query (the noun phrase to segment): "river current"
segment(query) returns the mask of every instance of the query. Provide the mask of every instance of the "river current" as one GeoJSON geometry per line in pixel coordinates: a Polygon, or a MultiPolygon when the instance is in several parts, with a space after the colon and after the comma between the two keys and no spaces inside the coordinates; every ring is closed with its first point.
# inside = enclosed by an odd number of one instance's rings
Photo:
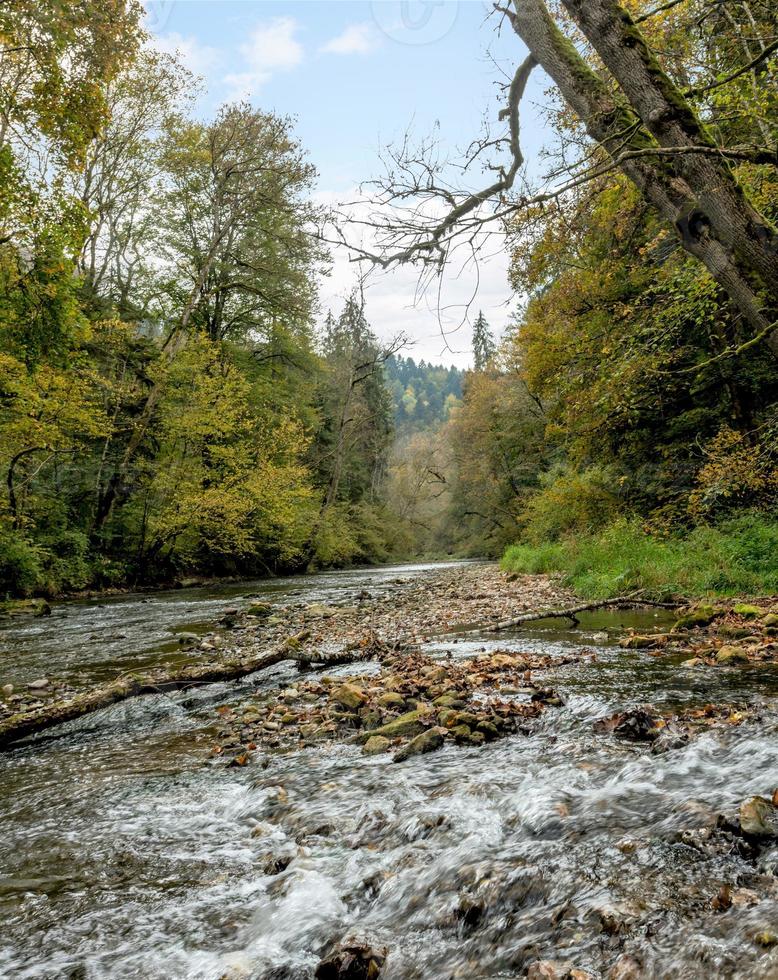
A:
{"type": "MultiPolygon", "coordinates": [[[[772,670],[683,669],[675,659],[619,649],[608,636],[628,623],[651,625],[656,615],[612,613],[586,617],[575,631],[548,624],[511,635],[436,639],[426,650],[465,657],[483,649],[520,649],[559,654],[584,646],[598,651],[598,665],[562,667],[552,678],[567,703],[544,714],[537,731],[479,747],[451,747],[398,764],[342,744],[256,755],[248,766],[234,769],[210,757],[216,706],[238,700],[248,687],[287,685],[296,673],[288,664],[230,685],[135,699],[83,719],[0,757],[0,977],[17,978],[155,978],[285,980],[310,979],[330,943],[353,938],[388,951],[381,980],[522,977],[536,960],[562,961],[595,977],[698,978],[778,978],[778,947],[764,948],[753,936],[778,927],[777,854],[768,850],[756,861],[736,851],[695,847],[696,835],[749,795],[769,793],[778,782],[778,675],[772,670]],[[626,706],[648,702],[663,707],[724,701],[756,709],[755,721],[700,736],[661,755],[594,730],[593,721],[626,706]],[[715,912],[710,902],[724,884],[737,896],[730,910],[715,912]]],[[[350,603],[364,587],[389,602],[398,583],[430,574],[430,567],[418,565],[59,604],[50,617],[0,629],[0,682],[24,683],[43,674],[82,682],[109,678],[122,670],[182,657],[176,632],[204,632],[229,607],[247,605],[256,594],[278,603],[350,603]]],[[[336,669],[343,675],[368,668],[353,664],[336,669]]]]}

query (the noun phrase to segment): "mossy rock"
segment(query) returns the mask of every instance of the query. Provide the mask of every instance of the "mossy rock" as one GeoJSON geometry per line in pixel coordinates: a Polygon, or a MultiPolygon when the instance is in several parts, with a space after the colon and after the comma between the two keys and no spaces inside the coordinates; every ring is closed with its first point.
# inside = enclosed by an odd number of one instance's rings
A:
{"type": "Polygon", "coordinates": [[[329,691],[329,697],[335,702],[344,706],[355,710],[361,707],[367,700],[367,696],[363,690],[357,685],[350,683],[345,683],[329,691]]]}
{"type": "Polygon", "coordinates": [[[403,707],[405,702],[403,697],[398,692],[388,691],[381,695],[376,699],[378,704],[384,707],[403,707]]]}
{"type": "MultiPolygon", "coordinates": [[[[390,739],[405,736],[415,736],[425,730],[429,725],[425,722],[429,717],[429,709],[427,707],[408,712],[372,731],[369,735],[374,736],[380,735],[390,739]]],[[[369,736],[365,735],[365,742],[369,736]]]]}
{"type": "Polygon", "coordinates": [[[266,618],[270,616],[273,610],[271,604],[264,602],[259,602],[251,604],[246,611],[247,615],[259,618],[266,618]]]}
{"type": "Polygon", "coordinates": [[[418,735],[405,745],[398,750],[393,757],[393,762],[402,762],[411,757],[427,753],[441,748],[444,742],[444,730],[438,727],[434,727],[426,730],[418,735]]]}
{"type": "Polygon", "coordinates": [[[673,627],[673,631],[704,627],[708,626],[715,619],[725,613],[723,609],[711,606],[699,606],[682,616],[677,620],[673,627]]]}
{"type": "Polygon", "coordinates": [[[646,635],[630,635],[621,640],[620,646],[625,649],[642,649],[654,647],[658,645],[658,640],[656,636],[646,635]]]}
{"type": "Polygon", "coordinates": [[[762,620],[763,625],[768,628],[774,627],[778,627],[778,614],[774,613],[768,613],[762,620]]]}
{"type": "Polygon", "coordinates": [[[37,598],[32,599],[14,600],[9,600],[0,604],[0,617],[15,617],[30,616],[37,617],[51,615],[51,607],[45,599],[37,598]]]}
{"type": "Polygon", "coordinates": [[[436,707],[459,708],[463,707],[465,702],[461,699],[460,695],[454,692],[446,692],[441,695],[434,698],[433,703],[436,707]]]}
{"type": "Polygon", "coordinates": [[[390,739],[379,735],[372,735],[365,743],[362,750],[365,755],[374,755],[384,753],[388,750],[391,744],[390,739]]]}
{"type": "Polygon", "coordinates": [[[483,733],[487,741],[492,741],[500,737],[499,731],[493,723],[489,721],[478,722],[477,731],[483,733]]]}
{"type": "Polygon", "coordinates": [[[719,629],[719,633],[723,636],[726,636],[735,639],[741,639],[746,637],[752,635],[752,630],[747,627],[724,623],[719,629]]]}
{"type": "Polygon", "coordinates": [[[730,645],[725,645],[720,648],[716,655],[715,660],[719,664],[748,663],[749,658],[747,653],[743,648],[730,645]]]}
{"type": "Polygon", "coordinates": [[[764,610],[750,604],[743,603],[733,606],[732,612],[744,618],[751,619],[756,619],[762,617],[764,614],[764,610]]]}
{"type": "Polygon", "coordinates": [[[451,734],[458,744],[469,743],[472,732],[468,725],[458,725],[450,730],[451,734]]]}

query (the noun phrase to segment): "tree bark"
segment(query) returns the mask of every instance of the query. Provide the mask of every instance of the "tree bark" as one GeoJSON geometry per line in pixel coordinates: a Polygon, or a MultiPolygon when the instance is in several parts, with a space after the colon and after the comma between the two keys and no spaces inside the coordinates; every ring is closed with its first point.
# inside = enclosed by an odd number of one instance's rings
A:
{"type": "MultiPolygon", "coordinates": [[[[603,147],[612,159],[633,149],[644,152],[654,146],[712,145],[690,106],[653,59],[637,27],[626,12],[612,0],[563,0],[621,87],[621,98],[594,72],[554,22],[543,0],[515,0],[510,16],[513,27],[584,124],[589,135],[603,147]]],[[[745,198],[726,162],[710,154],[683,152],[666,159],[644,155],[623,160],[619,167],[673,228],[685,249],[703,263],[754,331],[765,336],[778,357],[778,337],[756,287],[763,284],[773,296],[778,294],[778,258],[775,232],[745,198]]]]}
{"type": "MultiPolygon", "coordinates": [[[[0,720],[0,751],[7,751],[18,741],[55,726],[136,696],[185,689],[205,684],[235,680],[287,660],[309,663],[311,659],[302,655],[294,638],[289,638],[273,650],[238,660],[230,660],[148,671],[136,674],[129,674],[79,694],[52,702],[39,709],[15,714],[0,720]]],[[[365,652],[360,650],[323,658],[325,663],[342,663],[365,658],[365,652]]]]}

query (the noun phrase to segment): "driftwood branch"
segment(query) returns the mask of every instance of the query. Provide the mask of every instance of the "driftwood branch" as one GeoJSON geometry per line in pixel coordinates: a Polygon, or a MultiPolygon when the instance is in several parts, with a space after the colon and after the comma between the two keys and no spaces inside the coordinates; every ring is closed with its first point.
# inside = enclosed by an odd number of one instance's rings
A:
{"type": "Polygon", "coordinates": [[[552,618],[567,619],[575,623],[579,622],[577,617],[579,613],[606,608],[631,608],[637,606],[648,606],[671,609],[678,608],[683,602],[660,602],[641,598],[640,593],[633,594],[555,609],[548,609],[524,613],[519,616],[485,627],[486,632],[496,632],[508,629],[528,623],[552,618]]]}
{"type": "MultiPolygon", "coordinates": [[[[140,673],[127,674],[87,691],[51,702],[40,708],[15,714],[0,720],[0,751],[8,750],[14,743],[62,723],[74,720],[101,709],[137,696],[187,689],[205,684],[235,680],[285,661],[298,661],[301,667],[309,666],[313,658],[300,649],[300,639],[291,637],[272,650],[246,658],[169,668],[160,668],[140,673]]],[[[363,649],[337,654],[323,660],[328,665],[347,662],[367,657],[363,649]]]]}

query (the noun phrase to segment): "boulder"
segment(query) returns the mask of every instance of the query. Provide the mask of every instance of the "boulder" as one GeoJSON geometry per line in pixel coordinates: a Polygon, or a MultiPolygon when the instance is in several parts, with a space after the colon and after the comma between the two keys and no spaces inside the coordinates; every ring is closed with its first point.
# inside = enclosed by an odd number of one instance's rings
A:
{"type": "Polygon", "coordinates": [[[442,747],[444,740],[444,733],[446,730],[439,727],[435,727],[427,730],[418,735],[405,745],[400,748],[393,757],[393,762],[400,762],[412,757],[434,751],[442,747]]]}
{"type": "Polygon", "coordinates": [[[778,807],[765,797],[756,796],[741,803],[739,813],[741,833],[751,836],[778,838],[778,807]]]}
{"type": "Polygon", "coordinates": [[[387,751],[391,744],[390,740],[384,736],[376,735],[372,735],[365,743],[362,750],[364,754],[369,755],[381,754],[387,751]]]}

